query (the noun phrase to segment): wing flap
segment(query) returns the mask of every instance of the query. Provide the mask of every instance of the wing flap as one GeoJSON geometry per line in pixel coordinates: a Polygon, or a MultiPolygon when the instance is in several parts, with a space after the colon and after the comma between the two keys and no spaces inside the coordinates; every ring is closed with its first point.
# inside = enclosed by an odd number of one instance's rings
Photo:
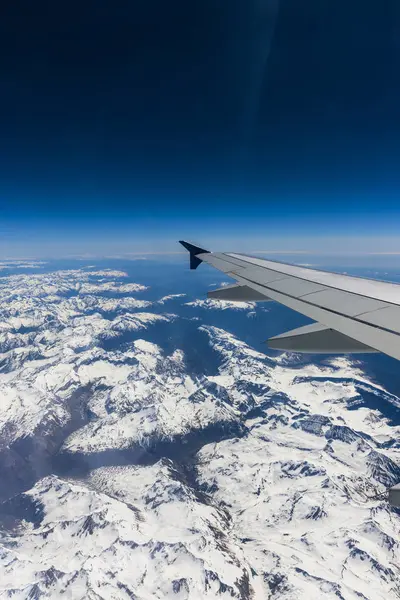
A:
{"type": "Polygon", "coordinates": [[[270,283],[284,280],[289,279],[287,275],[274,271],[268,269],[254,268],[237,267],[236,269],[232,269],[232,272],[239,275],[241,274],[245,275],[249,279],[261,283],[265,285],[270,283]]]}
{"type": "Polygon", "coordinates": [[[307,295],[307,301],[321,307],[331,310],[338,311],[349,316],[356,316],[356,315],[376,310],[388,306],[384,302],[375,299],[353,294],[348,292],[326,288],[321,291],[307,295]]]}
{"type": "Polygon", "coordinates": [[[389,329],[400,333],[400,306],[389,306],[385,305],[385,307],[376,311],[368,312],[358,316],[368,323],[387,329],[389,329]]]}
{"type": "Polygon", "coordinates": [[[308,294],[311,294],[317,292],[322,291],[326,289],[322,285],[302,280],[297,281],[292,277],[287,277],[284,279],[280,279],[276,281],[271,282],[270,286],[272,289],[298,297],[308,294]]]}

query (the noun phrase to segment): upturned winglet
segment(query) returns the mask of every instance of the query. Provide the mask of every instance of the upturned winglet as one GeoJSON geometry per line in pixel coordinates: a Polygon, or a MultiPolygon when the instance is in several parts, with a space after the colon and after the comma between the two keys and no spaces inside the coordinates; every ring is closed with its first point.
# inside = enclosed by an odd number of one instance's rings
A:
{"type": "Polygon", "coordinates": [[[190,255],[190,269],[195,270],[199,265],[202,261],[198,255],[208,253],[210,252],[185,241],[180,240],[179,242],[183,247],[189,251],[190,255]]]}

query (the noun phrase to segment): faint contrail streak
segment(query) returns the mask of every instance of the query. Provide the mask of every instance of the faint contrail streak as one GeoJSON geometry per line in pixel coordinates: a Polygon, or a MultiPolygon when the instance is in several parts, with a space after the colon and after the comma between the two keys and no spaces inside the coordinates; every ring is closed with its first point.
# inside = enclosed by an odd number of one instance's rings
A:
{"type": "Polygon", "coordinates": [[[247,48],[248,63],[246,64],[247,72],[244,78],[247,83],[243,100],[242,113],[242,117],[240,125],[242,143],[245,150],[248,149],[256,124],[260,106],[261,93],[277,19],[280,4],[280,0],[254,0],[247,31],[248,41],[249,45],[247,48]]]}

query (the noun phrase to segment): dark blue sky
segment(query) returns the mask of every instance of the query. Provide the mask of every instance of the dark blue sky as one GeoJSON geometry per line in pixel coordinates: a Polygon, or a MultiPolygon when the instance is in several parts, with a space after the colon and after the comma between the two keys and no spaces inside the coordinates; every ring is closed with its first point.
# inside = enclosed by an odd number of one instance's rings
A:
{"type": "Polygon", "coordinates": [[[242,223],[246,224],[242,234],[262,240],[263,230],[273,223],[275,237],[324,234],[395,236],[397,231],[400,151],[400,8],[397,0],[216,0],[128,1],[34,2],[16,0],[3,7],[0,22],[0,194],[4,241],[29,248],[26,232],[40,253],[40,240],[69,239],[86,250],[95,239],[160,239],[160,231],[170,231],[161,238],[170,250],[175,227],[197,236],[220,236],[237,241],[242,223]]]}

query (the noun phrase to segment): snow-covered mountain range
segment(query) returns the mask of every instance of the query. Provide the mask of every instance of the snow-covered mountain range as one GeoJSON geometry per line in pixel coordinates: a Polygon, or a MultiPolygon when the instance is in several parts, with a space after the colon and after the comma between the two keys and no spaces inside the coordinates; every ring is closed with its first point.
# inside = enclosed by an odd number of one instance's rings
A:
{"type": "Polygon", "coordinates": [[[122,269],[100,267],[57,269],[29,262],[20,272],[2,275],[0,282],[0,597],[22,600],[70,598],[95,600],[175,598],[181,600],[209,598],[388,600],[400,597],[400,512],[388,506],[385,497],[386,488],[400,481],[399,424],[385,415],[380,406],[400,407],[400,399],[368,374],[362,362],[344,357],[329,358],[322,363],[299,361],[295,355],[266,355],[219,323],[221,315],[245,321],[261,310],[266,321],[270,313],[251,303],[241,305],[191,298],[188,291],[178,294],[172,283],[156,298],[145,280],[138,283],[122,269]],[[200,370],[192,352],[200,347],[206,368],[200,370]]]}

